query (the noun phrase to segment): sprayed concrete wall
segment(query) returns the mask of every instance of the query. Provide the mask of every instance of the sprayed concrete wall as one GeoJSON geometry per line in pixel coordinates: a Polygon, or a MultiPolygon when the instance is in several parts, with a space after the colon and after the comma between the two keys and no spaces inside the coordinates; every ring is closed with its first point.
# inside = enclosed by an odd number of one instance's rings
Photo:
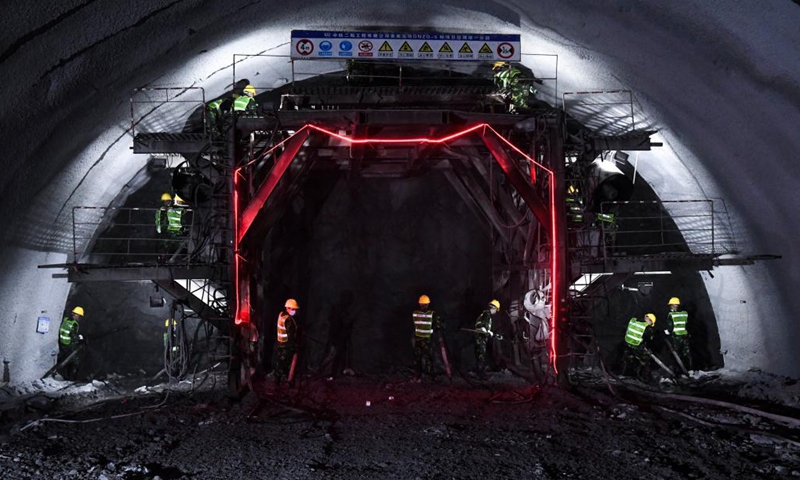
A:
{"type": "MultiPolygon", "coordinates": [[[[64,280],[35,269],[38,264],[65,262],[70,246],[69,210],[75,205],[109,205],[146,161],[130,153],[128,101],[132,87],[148,85],[202,86],[213,96],[225,90],[232,78],[231,63],[233,53],[288,53],[287,42],[291,28],[333,29],[360,26],[408,26],[479,32],[522,33],[524,53],[551,53],[559,55],[558,92],[610,88],[632,88],[645,125],[659,128],[667,147],[640,157],[639,167],[662,198],[712,197],[725,200],[742,251],[783,254],[783,260],[753,267],[720,269],[704,279],[719,319],[721,342],[729,367],[753,367],[800,376],[800,354],[793,347],[800,339],[795,312],[800,311],[800,298],[788,291],[798,280],[800,226],[786,221],[793,216],[794,193],[800,174],[795,162],[800,142],[795,130],[800,120],[800,93],[796,87],[800,64],[788,60],[800,46],[800,7],[788,0],[769,3],[622,1],[610,7],[586,0],[574,2],[473,1],[411,2],[308,1],[302,9],[293,4],[157,0],[127,4],[110,0],[77,1],[5,2],[1,8],[4,28],[0,30],[0,74],[9,81],[1,83],[0,176],[2,235],[0,299],[6,308],[1,325],[0,350],[11,359],[16,380],[35,378],[47,367],[56,336],[29,334],[29,318],[63,309],[69,288],[64,280]]],[[[237,64],[237,76],[251,78],[262,89],[286,83],[290,70],[284,59],[262,60],[237,64]]],[[[311,71],[325,67],[306,65],[311,71]]]]}

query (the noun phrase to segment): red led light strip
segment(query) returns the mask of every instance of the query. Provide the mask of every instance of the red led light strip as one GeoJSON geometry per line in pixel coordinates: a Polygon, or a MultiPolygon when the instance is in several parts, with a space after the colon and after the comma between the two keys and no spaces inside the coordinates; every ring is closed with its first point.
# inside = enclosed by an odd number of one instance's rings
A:
{"type": "Polygon", "coordinates": [[[555,176],[552,170],[539,163],[501,135],[494,129],[490,125],[485,126],[490,130],[500,139],[513,150],[527,160],[545,170],[550,175],[550,189],[551,231],[551,329],[550,362],[556,374],[558,374],[556,362],[556,335],[557,317],[559,316],[557,299],[561,292],[558,290],[557,273],[557,261],[555,203],[555,176]]]}
{"type": "Polygon", "coordinates": [[[488,125],[486,124],[479,124],[465,129],[448,136],[436,139],[424,137],[398,138],[385,139],[373,138],[356,139],[342,135],[312,124],[308,124],[307,127],[351,144],[367,144],[371,143],[390,144],[421,143],[443,144],[464,136],[488,125]]]}
{"type": "Polygon", "coordinates": [[[233,277],[234,289],[234,321],[235,325],[240,325],[242,321],[240,314],[239,273],[239,242],[235,239],[238,239],[239,220],[239,213],[238,178],[240,174],[241,167],[234,169],[233,181],[234,179],[233,194],[234,224],[234,273],[233,277]]]}
{"type": "MultiPolygon", "coordinates": [[[[555,183],[554,172],[532,158],[504,137],[488,124],[484,123],[469,127],[445,137],[439,138],[418,137],[404,138],[367,138],[357,139],[345,136],[312,124],[307,124],[292,135],[276,145],[258,158],[263,158],[304,130],[309,128],[329,136],[351,144],[406,144],[413,143],[444,144],[482,129],[485,136],[486,130],[490,131],[511,149],[531,163],[545,170],[550,176],[551,244],[551,331],[550,362],[557,375],[556,356],[556,327],[559,314],[556,300],[560,294],[556,276],[558,263],[557,262],[555,204],[555,183]]],[[[235,323],[238,325],[244,322],[240,315],[239,270],[239,246],[237,241],[235,252],[234,271],[236,300],[235,323]]],[[[256,159],[234,170],[234,236],[238,239],[239,217],[238,192],[238,176],[241,169],[255,163],[256,159]]]]}

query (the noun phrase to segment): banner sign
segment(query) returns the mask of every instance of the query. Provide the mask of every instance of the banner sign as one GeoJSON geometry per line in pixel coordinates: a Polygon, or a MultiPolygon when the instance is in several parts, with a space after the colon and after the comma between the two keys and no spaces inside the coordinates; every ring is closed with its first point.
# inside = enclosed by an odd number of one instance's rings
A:
{"type": "Polygon", "coordinates": [[[520,35],[444,33],[362,32],[292,30],[291,35],[291,59],[298,59],[412,60],[479,61],[493,62],[498,61],[519,62],[521,58],[520,35]]]}

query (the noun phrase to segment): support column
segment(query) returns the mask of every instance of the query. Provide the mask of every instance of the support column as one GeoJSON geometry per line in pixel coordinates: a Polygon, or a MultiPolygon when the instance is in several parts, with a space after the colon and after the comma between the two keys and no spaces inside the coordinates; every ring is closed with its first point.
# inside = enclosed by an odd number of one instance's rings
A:
{"type": "Polygon", "coordinates": [[[569,344],[566,313],[566,299],[569,280],[567,276],[569,260],[567,254],[565,165],[564,142],[564,124],[562,114],[555,118],[548,121],[548,137],[547,166],[553,171],[553,202],[551,206],[553,210],[551,230],[555,247],[555,265],[553,291],[553,308],[555,344],[557,355],[555,361],[560,384],[564,384],[567,379],[568,352],[567,345],[569,344]]]}

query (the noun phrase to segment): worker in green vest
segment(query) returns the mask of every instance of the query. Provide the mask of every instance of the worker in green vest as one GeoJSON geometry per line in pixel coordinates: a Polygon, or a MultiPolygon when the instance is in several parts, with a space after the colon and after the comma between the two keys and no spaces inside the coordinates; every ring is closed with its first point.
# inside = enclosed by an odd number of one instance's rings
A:
{"type": "Polygon", "coordinates": [[[434,379],[433,366],[433,356],[432,337],[435,331],[441,333],[441,319],[430,307],[431,299],[426,295],[421,295],[418,300],[419,308],[412,313],[412,317],[414,322],[414,332],[413,343],[417,375],[414,380],[418,382],[420,378],[424,373],[434,379]]]}
{"type": "Polygon", "coordinates": [[[158,259],[160,262],[167,261],[174,252],[178,250],[180,243],[180,237],[185,234],[183,223],[184,206],[181,199],[176,195],[174,201],[172,196],[168,193],[164,193],[161,197],[162,206],[155,212],[155,222],[156,230],[160,238],[158,246],[158,259]]]}
{"type": "Polygon", "coordinates": [[[624,375],[630,367],[637,378],[644,381],[649,381],[650,377],[650,350],[648,347],[653,338],[653,327],[656,321],[655,315],[651,313],[647,313],[644,318],[644,321],[640,321],[635,317],[631,318],[626,329],[625,340],[625,349],[623,373],[624,375]]]}
{"type": "Polygon", "coordinates": [[[583,198],[580,194],[579,190],[572,185],[569,185],[566,193],[567,215],[570,222],[578,224],[583,222],[584,218],[584,203],[583,198]]]}
{"type": "Polygon", "coordinates": [[[247,85],[243,90],[243,94],[235,98],[233,105],[233,110],[240,113],[244,112],[253,114],[257,113],[258,105],[255,99],[256,91],[254,85],[247,85]]]}
{"type": "Polygon", "coordinates": [[[156,212],[156,231],[160,234],[167,234],[171,236],[179,236],[183,234],[184,230],[182,219],[184,210],[183,209],[182,200],[176,195],[173,204],[173,197],[168,193],[164,193],[161,197],[162,206],[156,212]]]}
{"type": "Polygon", "coordinates": [[[226,96],[209,102],[206,106],[207,125],[211,134],[215,136],[221,136],[224,129],[224,120],[230,112],[232,105],[232,100],[226,96]]]}
{"type": "Polygon", "coordinates": [[[671,297],[668,303],[669,311],[667,318],[667,325],[664,331],[668,341],[671,341],[673,346],[687,370],[692,370],[689,344],[689,336],[687,328],[688,314],[686,311],[680,310],[680,299],[677,297],[671,297]]]}
{"type": "Polygon", "coordinates": [[[595,216],[595,226],[600,228],[603,235],[603,244],[608,253],[612,253],[611,251],[615,246],[618,227],[617,220],[617,216],[613,213],[597,213],[595,216]]]}
{"type": "Polygon", "coordinates": [[[496,314],[500,308],[500,303],[497,299],[490,301],[487,309],[482,312],[480,316],[476,319],[475,328],[475,345],[476,365],[477,373],[481,378],[485,377],[486,365],[486,356],[488,340],[495,335],[492,331],[492,316],[496,314]]]}
{"type": "Polygon", "coordinates": [[[79,345],[83,343],[83,336],[79,333],[80,321],[84,315],[84,309],[80,306],[76,306],[67,317],[63,319],[59,328],[59,353],[57,359],[59,365],[72,355],[72,357],[66,364],[62,365],[59,372],[65,380],[74,380],[80,366],[77,350],[79,345]]]}

